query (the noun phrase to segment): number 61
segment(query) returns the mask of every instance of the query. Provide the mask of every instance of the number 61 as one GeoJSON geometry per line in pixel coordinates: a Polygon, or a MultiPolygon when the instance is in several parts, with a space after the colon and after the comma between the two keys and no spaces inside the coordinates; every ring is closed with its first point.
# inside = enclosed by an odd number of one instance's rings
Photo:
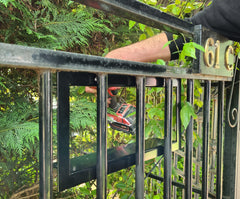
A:
{"type": "MultiPolygon", "coordinates": [[[[207,66],[209,67],[220,68],[219,62],[220,56],[220,42],[218,39],[215,43],[213,38],[208,38],[205,45],[204,61],[206,65],[207,66]],[[209,47],[215,47],[215,49],[213,50],[209,47]]],[[[230,54],[234,55],[234,50],[232,46],[230,45],[226,47],[224,59],[225,59],[225,63],[224,63],[227,70],[233,70],[233,64],[230,64],[229,61],[230,61],[229,58],[230,54]]]]}

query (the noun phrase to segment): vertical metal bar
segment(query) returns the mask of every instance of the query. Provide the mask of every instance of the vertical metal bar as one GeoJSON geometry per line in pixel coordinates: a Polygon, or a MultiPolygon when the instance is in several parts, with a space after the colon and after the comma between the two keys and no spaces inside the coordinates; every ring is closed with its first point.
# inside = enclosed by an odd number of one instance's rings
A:
{"type": "Polygon", "coordinates": [[[58,102],[57,100],[58,105],[57,114],[57,141],[58,149],[57,153],[58,165],[58,191],[62,191],[62,190],[66,189],[67,180],[69,176],[69,171],[70,166],[69,157],[69,147],[70,139],[69,141],[70,135],[69,136],[70,127],[69,129],[70,119],[70,112],[69,95],[70,91],[69,82],[65,76],[65,72],[58,72],[57,75],[57,96],[58,102]]]}
{"type": "Polygon", "coordinates": [[[145,111],[145,78],[143,77],[137,77],[136,79],[137,93],[137,110],[136,114],[137,118],[136,135],[136,169],[135,196],[136,199],[143,199],[144,197],[144,154],[145,150],[144,131],[145,111]]]}
{"type": "MultiPolygon", "coordinates": [[[[192,164],[193,146],[192,140],[193,138],[193,118],[191,117],[190,121],[186,130],[186,142],[185,167],[185,198],[188,199],[192,198],[192,164]]],[[[194,93],[193,91],[194,85],[193,80],[187,80],[187,101],[191,104],[193,104],[193,97],[194,93]]]]}
{"type": "Polygon", "coordinates": [[[166,80],[165,78],[165,111],[164,130],[164,199],[170,199],[171,197],[171,191],[172,179],[171,181],[172,167],[171,147],[172,133],[172,79],[167,78],[166,80]]]}
{"type": "MultiPolygon", "coordinates": [[[[239,131],[240,127],[239,117],[240,105],[240,74],[238,69],[236,68],[240,66],[237,62],[234,71],[234,75],[232,81],[232,85],[225,90],[226,94],[226,102],[225,102],[227,106],[225,123],[224,124],[225,128],[224,129],[225,134],[224,135],[224,151],[223,158],[224,156],[223,165],[223,179],[222,188],[223,186],[222,192],[223,198],[240,198],[239,185],[240,173],[239,169],[240,157],[240,149],[239,151],[240,143],[239,141],[240,137],[239,131]]],[[[236,58],[236,63],[238,58],[236,58]]]]}
{"type": "Polygon", "coordinates": [[[219,82],[218,91],[218,125],[217,144],[217,178],[216,193],[216,197],[217,199],[221,199],[222,197],[222,178],[223,174],[222,169],[222,155],[223,137],[223,125],[224,115],[223,117],[224,111],[224,82],[219,82]]]}
{"type": "Polygon", "coordinates": [[[211,86],[211,82],[206,80],[205,82],[204,91],[204,98],[203,117],[203,156],[202,175],[202,198],[207,198],[208,196],[208,148],[209,144],[208,143],[209,139],[210,123],[210,104],[211,86]]]}
{"type": "Polygon", "coordinates": [[[177,82],[177,92],[176,90],[177,94],[176,101],[177,106],[176,113],[176,117],[177,133],[177,139],[180,139],[178,140],[179,144],[179,149],[181,149],[181,136],[182,138],[181,131],[181,121],[180,117],[181,103],[181,79],[178,79],[177,82]]]}
{"type": "Polygon", "coordinates": [[[39,158],[40,164],[40,184],[39,182],[40,190],[40,198],[43,199],[51,199],[52,197],[52,107],[51,84],[51,75],[50,71],[46,71],[41,74],[40,79],[40,92],[39,115],[39,130],[40,152],[40,160],[39,158]]]}
{"type": "Polygon", "coordinates": [[[107,139],[106,130],[107,124],[106,120],[107,108],[107,75],[105,74],[99,74],[98,77],[97,99],[97,165],[96,169],[97,181],[97,198],[100,199],[104,199],[106,198],[107,188],[107,139]]]}

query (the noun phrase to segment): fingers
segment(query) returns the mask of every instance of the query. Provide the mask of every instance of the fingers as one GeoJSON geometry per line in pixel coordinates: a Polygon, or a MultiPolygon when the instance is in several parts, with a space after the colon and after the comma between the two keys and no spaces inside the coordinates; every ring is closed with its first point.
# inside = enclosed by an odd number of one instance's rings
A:
{"type": "MultiPolygon", "coordinates": [[[[85,88],[85,92],[88,93],[98,94],[97,93],[97,89],[95,87],[91,87],[87,86],[85,88]]],[[[109,108],[109,104],[111,104],[111,98],[108,98],[107,101],[107,105],[109,108]]]]}
{"type": "Polygon", "coordinates": [[[85,92],[90,93],[96,94],[97,93],[97,89],[95,87],[91,87],[87,86],[85,88],[85,92]]]}
{"type": "Polygon", "coordinates": [[[107,106],[108,108],[111,103],[111,98],[108,98],[107,101],[107,106]]]}

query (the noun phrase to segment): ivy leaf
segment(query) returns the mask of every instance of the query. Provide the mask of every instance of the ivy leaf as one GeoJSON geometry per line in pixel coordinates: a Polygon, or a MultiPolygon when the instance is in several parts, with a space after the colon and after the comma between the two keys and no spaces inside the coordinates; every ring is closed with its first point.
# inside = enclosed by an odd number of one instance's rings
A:
{"type": "Polygon", "coordinates": [[[137,23],[135,21],[129,20],[129,30],[133,28],[133,26],[137,23]]]}
{"type": "Polygon", "coordinates": [[[196,59],[196,57],[195,52],[196,52],[195,48],[192,44],[192,42],[188,43],[185,43],[183,47],[182,53],[186,56],[191,57],[195,59],[196,59]]]}
{"type": "Polygon", "coordinates": [[[156,64],[161,65],[166,65],[165,61],[161,59],[158,59],[156,62],[156,64]]]}
{"type": "Polygon", "coordinates": [[[191,45],[197,49],[201,51],[205,52],[205,51],[204,47],[194,42],[190,42],[191,45]]]}
{"type": "Polygon", "coordinates": [[[181,3],[181,1],[180,0],[176,0],[175,3],[176,5],[180,5],[181,3]]]}
{"type": "Polygon", "coordinates": [[[154,32],[152,28],[150,27],[145,27],[145,31],[146,31],[149,37],[150,37],[154,36],[154,32]]]}
{"type": "Polygon", "coordinates": [[[177,16],[178,15],[180,14],[181,9],[179,7],[175,6],[174,6],[172,10],[172,13],[177,16]]]}
{"type": "Polygon", "coordinates": [[[170,43],[174,40],[169,40],[171,41],[166,42],[162,48],[163,48],[163,49],[169,45],[170,45],[170,43]]]}
{"type": "Polygon", "coordinates": [[[139,36],[139,41],[145,40],[147,38],[146,33],[145,35],[144,33],[139,36]]]}
{"type": "Polygon", "coordinates": [[[196,59],[196,49],[200,50],[204,52],[205,50],[202,46],[194,42],[188,42],[190,43],[185,43],[179,57],[180,61],[185,61],[183,62],[187,61],[185,59],[185,57],[190,57],[196,59]]]}
{"type": "Polygon", "coordinates": [[[144,32],[146,25],[139,23],[139,27],[142,32],[144,32]]]}
{"type": "Polygon", "coordinates": [[[190,121],[190,120],[192,116],[194,120],[195,118],[196,120],[197,116],[194,111],[193,107],[189,102],[185,102],[180,112],[181,120],[184,127],[186,129],[190,121]]]}
{"type": "Polygon", "coordinates": [[[198,99],[194,99],[194,104],[201,108],[203,105],[203,101],[198,99]]]}
{"type": "Polygon", "coordinates": [[[148,0],[147,3],[149,5],[155,6],[157,4],[157,0],[148,0]]]}

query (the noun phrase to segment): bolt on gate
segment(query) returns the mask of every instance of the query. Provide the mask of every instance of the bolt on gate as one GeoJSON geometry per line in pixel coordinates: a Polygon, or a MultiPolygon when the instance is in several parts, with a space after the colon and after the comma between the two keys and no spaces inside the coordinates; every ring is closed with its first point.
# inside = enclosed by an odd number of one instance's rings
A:
{"type": "Polygon", "coordinates": [[[40,137],[40,198],[52,198],[53,167],[58,168],[58,185],[60,191],[94,179],[97,179],[97,198],[107,198],[107,174],[135,165],[135,198],[144,198],[144,179],[148,177],[164,183],[164,198],[173,198],[173,191],[176,187],[184,190],[184,198],[192,198],[194,192],[203,198],[237,198],[238,180],[239,173],[238,169],[239,155],[238,132],[239,76],[234,66],[235,58],[232,42],[215,33],[203,28],[199,25],[195,26],[137,1],[119,0],[83,0],[78,2],[145,24],[152,27],[178,34],[182,34],[205,47],[205,52],[196,51],[196,58],[188,68],[174,67],[128,61],[109,59],[101,57],[14,45],[0,43],[0,66],[29,68],[40,71],[41,75],[40,82],[40,105],[39,109],[40,115],[39,133],[40,137]],[[69,128],[70,112],[70,105],[69,98],[70,86],[97,86],[97,142],[96,153],[92,153],[82,156],[70,158],[69,128]],[[122,147],[129,153],[119,154],[116,148],[107,149],[107,88],[113,86],[127,87],[126,86],[136,87],[136,142],[122,147]],[[164,124],[164,139],[145,139],[144,131],[145,117],[145,92],[146,86],[155,87],[164,87],[165,91],[164,124]],[[185,146],[181,145],[182,133],[180,116],[181,102],[181,79],[187,79],[187,101],[192,105],[194,98],[194,80],[200,80],[204,88],[203,101],[203,109],[200,113],[202,120],[195,126],[192,117],[185,132],[185,146]],[[51,73],[57,72],[58,110],[58,160],[53,165],[52,154],[52,81],[51,73]],[[215,133],[216,159],[212,165],[217,168],[214,188],[209,191],[209,166],[209,147],[210,139],[209,135],[215,124],[215,133]],[[148,173],[145,178],[144,161],[163,155],[164,165],[164,172],[163,177],[148,173]],[[173,161],[172,154],[176,157],[180,155],[184,156],[184,183],[180,183],[172,178],[172,169],[173,161]],[[202,167],[202,175],[197,175],[201,182],[200,187],[193,186],[193,170],[194,154],[198,154],[198,167],[202,167]],[[196,127],[202,136],[202,144],[196,153],[193,149],[193,132],[196,127]],[[175,129],[177,133],[176,139],[173,139],[173,128],[172,124],[174,91],[176,95],[176,125],[175,129]],[[153,85],[148,85],[148,78],[154,78],[157,82],[153,85]],[[215,90],[214,105],[211,101],[212,90],[215,90]],[[211,111],[214,116],[210,119],[211,111]],[[178,151],[184,148],[184,152],[178,151]]]}

